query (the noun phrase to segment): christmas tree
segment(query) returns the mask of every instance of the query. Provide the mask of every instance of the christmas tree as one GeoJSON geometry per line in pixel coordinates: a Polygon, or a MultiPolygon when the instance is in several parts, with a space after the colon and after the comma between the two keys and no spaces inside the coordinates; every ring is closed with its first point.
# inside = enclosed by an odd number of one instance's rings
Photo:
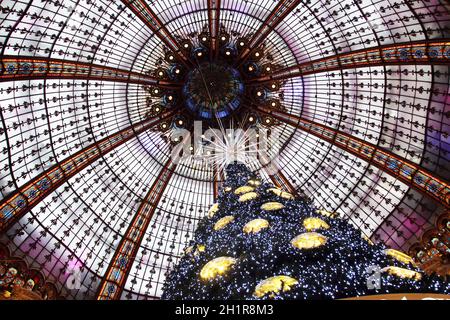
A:
{"type": "Polygon", "coordinates": [[[310,201],[300,199],[257,178],[242,164],[236,163],[227,166],[227,179],[217,202],[199,224],[190,247],[186,248],[185,254],[165,280],[163,299],[333,299],[386,293],[441,293],[450,294],[450,284],[438,276],[428,276],[415,266],[410,257],[398,251],[386,248],[383,244],[375,244],[361,236],[361,232],[346,221],[325,210],[316,210],[310,201]]]}

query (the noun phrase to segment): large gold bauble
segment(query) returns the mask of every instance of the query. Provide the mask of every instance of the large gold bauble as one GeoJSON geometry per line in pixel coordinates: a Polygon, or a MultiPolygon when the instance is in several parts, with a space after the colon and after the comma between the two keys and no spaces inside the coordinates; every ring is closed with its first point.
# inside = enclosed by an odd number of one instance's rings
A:
{"type": "Polygon", "coordinates": [[[381,268],[381,272],[385,272],[398,277],[405,279],[414,279],[414,280],[418,281],[422,279],[422,275],[418,272],[411,270],[393,266],[389,266],[382,269],[381,268]]]}
{"type": "Polygon", "coordinates": [[[281,189],[277,188],[270,188],[265,191],[270,192],[271,192],[278,195],[277,193],[281,193],[282,191],[281,189]]]}
{"type": "Polygon", "coordinates": [[[292,289],[295,285],[299,284],[297,280],[291,277],[283,275],[279,275],[281,276],[276,276],[268,278],[260,282],[256,287],[254,292],[254,296],[261,298],[268,294],[272,297],[281,292],[286,292],[292,289]]]}
{"type": "Polygon", "coordinates": [[[254,188],[250,186],[243,186],[238,188],[233,192],[237,195],[239,195],[247,193],[254,191],[254,188]]]}
{"type": "Polygon", "coordinates": [[[218,220],[214,226],[214,230],[216,231],[220,230],[224,228],[235,219],[234,216],[229,215],[231,216],[226,216],[218,220]]]}
{"type": "Polygon", "coordinates": [[[307,231],[311,231],[321,229],[329,229],[330,227],[326,222],[321,219],[312,217],[311,217],[304,220],[303,225],[307,231]]]}
{"type": "Polygon", "coordinates": [[[217,203],[216,203],[209,209],[208,216],[210,218],[211,218],[218,212],[219,208],[219,204],[217,203]]]}
{"type": "Polygon", "coordinates": [[[283,209],[285,207],[282,203],[276,202],[266,202],[268,203],[264,203],[261,207],[262,210],[269,211],[274,211],[283,209]]]}
{"type": "Polygon", "coordinates": [[[328,238],[318,233],[314,232],[309,232],[307,233],[303,233],[291,240],[291,244],[296,248],[301,249],[310,249],[319,247],[327,243],[328,238]]]}
{"type": "Polygon", "coordinates": [[[257,187],[261,185],[261,181],[257,179],[252,179],[248,181],[248,184],[253,187],[257,187]]]}
{"type": "Polygon", "coordinates": [[[202,268],[200,272],[200,276],[202,279],[209,280],[216,278],[216,277],[224,274],[238,261],[234,258],[230,257],[219,257],[210,261],[202,268]]]}
{"type": "Polygon", "coordinates": [[[267,220],[263,219],[254,219],[246,224],[243,229],[244,232],[248,234],[251,233],[257,233],[263,229],[267,228],[269,227],[269,223],[267,220]]]}
{"type": "Polygon", "coordinates": [[[407,264],[411,263],[414,264],[413,258],[404,253],[393,249],[387,249],[383,251],[386,255],[395,259],[400,262],[407,264]]]}
{"type": "Polygon", "coordinates": [[[189,254],[193,253],[194,256],[196,256],[203,252],[205,252],[206,248],[205,245],[198,245],[194,246],[190,246],[185,249],[185,254],[189,254]]]}
{"type": "Polygon", "coordinates": [[[282,189],[274,188],[270,188],[266,190],[269,192],[271,192],[276,195],[282,198],[289,200],[293,200],[294,198],[295,197],[291,194],[287,192],[280,190],[282,189]]]}
{"type": "Polygon", "coordinates": [[[258,194],[255,192],[249,192],[240,196],[238,200],[240,202],[246,202],[258,198],[258,194]]]}
{"type": "Polygon", "coordinates": [[[336,213],[332,212],[322,209],[316,211],[318,212],[318,213],[323,216],[330,218],[334,218],[336,217],[336,213]]]}

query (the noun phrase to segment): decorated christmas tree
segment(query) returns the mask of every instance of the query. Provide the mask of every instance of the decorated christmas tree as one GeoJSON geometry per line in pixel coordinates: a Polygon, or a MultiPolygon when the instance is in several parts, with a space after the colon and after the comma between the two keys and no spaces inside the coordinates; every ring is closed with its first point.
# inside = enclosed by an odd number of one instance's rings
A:
{"type": "Polygon", "coordinates": [[[291,194],[262,181],[252,174],[243,164],[236,163],[227,166],[227,179],[216,204],[212,206],[207,216],[199,224],[190,247],[185,249],[185,254],[166,279],[163,299],[331,299],[388,293],[450,293],[450,283],[437,276],[428,276],[415,266],[413,260],[402,252],[386,248],[383,244],[375,244],[361,236],[361,232],[346,221],[329,212],[315,209],[311,202],[295,197],[291,194]]]}

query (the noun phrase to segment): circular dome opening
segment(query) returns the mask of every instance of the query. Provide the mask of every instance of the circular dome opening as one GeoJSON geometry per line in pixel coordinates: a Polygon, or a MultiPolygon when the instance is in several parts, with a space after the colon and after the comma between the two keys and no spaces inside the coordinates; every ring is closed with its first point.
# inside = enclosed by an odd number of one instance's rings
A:
{"type": "Polygon", "coordinates": [[[183,96],[185,100],[185,106],[199,118],[206,120],[217,118],[225,118],[229,116],[240,107],[242,99],[241,98],[244,92],[244,85],[239,71],[222,63],[203,63],[197,68],[189,72],[187,79],[183,87],[183,96]]]}

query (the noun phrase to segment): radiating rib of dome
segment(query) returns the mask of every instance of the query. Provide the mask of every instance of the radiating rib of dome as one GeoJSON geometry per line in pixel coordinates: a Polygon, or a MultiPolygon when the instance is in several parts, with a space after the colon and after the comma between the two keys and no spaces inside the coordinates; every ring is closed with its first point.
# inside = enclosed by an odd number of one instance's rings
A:
{"type": "Polygon", "coordinates": [[[386,65],[429,65],[431,64],[444,65],[450,64],[450,41],[423,41],[394,45],[389,45],[359,50],[350,53],[340,54],[329,57],[292,66],[274,71],[271,75],[249,80],[248,84],[259,84],[276,80],[288,79],[316,73],[339,70],[357,68],[386,65]]]}
{"type": "Polygon", "coordinates": [[[301,117],[277,110],[268,110],[262,107],[253,107],[261,113],[268,114],[281,121],[320,138],[336,146],[369,162],[389,174],[426,195],[434,199],[446,207],[450,209],[450,186],[444,181],[438,178],[433,174],[413,163],[377,146],[343,132],[328,127],[301,117]]]}
{"type": "Polygon", "coordinates": [[[210,47],[210,56],[217,55],[219,51],[219,46],[220,40],[219,42],[220,30],[220,14],[221,0],[208,0],[207,9],[208,7],[208,21],[210,37],[211,44],[210,47]]]}
{"type": "Polygon", "coordinates": [[[178,85],[169,81],[162,80],[143,74],[94,64],[90,64],[49,58],[12,56],[1,56],[0,61],[2,64],[2,72],[0,75],[0,81],[15,81],[39,79],[77,79],[133,83],[145,85],[153,85],[163,87],[173,88],[178,85]]]}
{"type": "Polygon", "coordinates": [[[298,196],[298,193],[296,189],[292,184],[286,177],[276,163],[271,162],[268,158],[264,153],[260,153],[259,158],[262,166],[271,180],[273,184],[284,191],[287,191],[293,195],[298,196]]]}
{"type": "Polygon", "coordinates": [[[217,199],[219,192],[219,190],[220,182],[225,180],[223,174],[223,170],[217,168],[217,166],[214,166],[213,169],[213,196],[214,200],[217,199]]]}
{"type": "Polygon", "coordinates": [[[129,140],[151,128],[174,115],[178,109],[173,109],[156,117],[142,121],[107,137],[81,150],[55,165],[50,168],[11,194],[0,202],[0,231],[3,232],[11,225],[20,218],[41,201],[69,179],[94,162],[98,159],[129,140]]]}
{"type": "Polygon", "coordinates": [[[281,170],[271,174],[269,172],[268,174],[273,184],[284,191],[286,191],[294,195],[298,196],[298,193],[296,189],[286,177],[281,170]]]}
{"type": "Polygon", "coordinates": [[[159,39],[177,56],[182,63],[186,66],[193,65],[189,58],[182,52],[181,47],[177,40],[174,38],[172,33],[168,31],[166,27],[150,7],[146,1],[140,0],[121,0],[132,12],[138,16],[141,21],[151,30],[152,30],[159,39]]]}
{"type": "Polygon", "coordinates": [[[157,176],[149,191],[143,200],[119,245],[116,250],[99,287],[97,298],[99,300],[116,300],[120,298],[130,271],[137,254],[146,231],[165,189],[177,165],[169,159],[157,176]]]}
{"type": "Polygon", "coordinates": [[[288,14],[292,12],[297,5],[302,1],[300,0],[281,0],[276,6],[254,34],[245,48],[240,55],[238,59],[238,64],[242,63],[245,59],[265,41],[268,36],[283,20],[288,14]]]}

